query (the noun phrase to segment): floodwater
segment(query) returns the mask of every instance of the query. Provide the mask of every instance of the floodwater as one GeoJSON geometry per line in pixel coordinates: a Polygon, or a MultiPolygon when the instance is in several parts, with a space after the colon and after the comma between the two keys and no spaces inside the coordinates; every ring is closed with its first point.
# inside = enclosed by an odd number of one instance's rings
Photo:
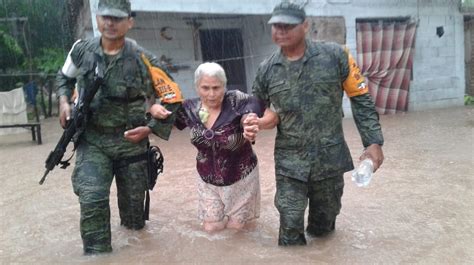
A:
{"type": "MultiPolygon", "coordinates": [[[[150,221],[142,231],[128,231],[119,225],[115,188],[111,191],[112,233],[113,254],[83,257],[79,228],[79,205],[70,183],[71,167],[65,170],[57,168],[51,172],[43,186],[37,184],[44,171],[44,161],[58,140],[61,132],[56,118],[42,120],[44,145],[35,145],[29,133],[0,136],[0,222],[1,228],[0,263],[56,264],[69,263],[105,264],[109,263],[134,264],[348,264],[401,264],[410,263],[433,264],[474,264],[474,217],[473,168],[474,108],[460,107],[433,111],[405,113],[381,117],[385,140],[385,163],[377,173],[368,188],[358,188],[350,179],[350,173],[345,174],[346,183],[342,211],[337,221],[335,233],[326,238],[309,240],[308,245],[303,247],[277,247],[279,216],[272,202],[275,191],[273,161],[274,130],[262,133],[254,146],[260,161],[262,198],[261,217],[245,232],[225,231],[210,235],[202,231],[197,218],[197,197],[195,185],[195,149],[189,144],[188,131],[174,131],[169,142],[152,139],[160,145],[165,155],[165,172],[160,176],[152,195],[150,221]]],[[[345,133],[354,158],[361,152],[361,143],[352,119],[344,119],[345,133]]]]}

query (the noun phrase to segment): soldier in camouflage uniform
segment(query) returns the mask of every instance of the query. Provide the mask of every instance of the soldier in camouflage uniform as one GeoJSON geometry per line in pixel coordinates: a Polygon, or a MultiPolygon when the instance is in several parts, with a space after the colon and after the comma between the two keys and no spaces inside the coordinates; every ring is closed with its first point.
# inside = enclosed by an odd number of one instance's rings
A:
{"type": "MultiPolygon", "coordinates": [[[[353,169],[351,156],[343,135],[342,120],[343,116],[342,101],[344,90],[350,97],[354,119],[361,136],[365,150],[360,159],[367,157],[373,160],[375,170],[379,167],[383,160],[383,153],[381,148],[383,137],[374,104],[358,68],[349,53],[337,44],[329,43],[318,43],[304,39],[309,27],[303,7],[286,2],[276,6],[268,23],[272,25],[272,40],[281,48],[260,64],[253,87],[253,93],[276,111],[280,120],[278,127],[274,153],[277,191],[275,197],[275,204],[280,214],[279,245],[305,245],[304,224],[305,210],[309,203],[309,213],[306,231],[310,236],[323,236],[334,230],[336,218],[340,211],[344,182],[343,173],[353,169]]],[[[244,133],[248,139],[255,137],[251,124],[262,125],[258,121],[246,126],[244,133]]]]}
{"type": "MultiPolygon", "coordinates": [[[[60,121],[63,128],[71,112],[69,102],[75,85],[80,94],[90,86],[97,72],[104,72],[104,82],[91,103],[91,115],[84,133],[79,141],[75,168],[72,177],[73,188],[79,199],[81,212],[80,223],[81,234],[85,254],[112,252],[111,241],[110,215],[109,198],[110,188],[114,175],[117,187],[118,202],[121,224],[129,229],[138,230],[145,226],[144,207],[144,200],[147,187],[147,163],[144,155],[147,149],[148,136],[151,132],[167,140],[174,120],[172,116],[160,122],[154,119],[145,119],[146,99],[152,97],[154,92],[147,69],[139,55],[144,54],[152,64],[157,65],[159,60],[132,41],[124,37],[133,25],[129,0],[100,0],[96,19],[101,36],[90,40],[79,40],[73,45],[64,65],[57,75],[58,94],[60,102],[60,121]]],[[[167,106],[171,110],[178,109],[175,105],[167,106]]]]}

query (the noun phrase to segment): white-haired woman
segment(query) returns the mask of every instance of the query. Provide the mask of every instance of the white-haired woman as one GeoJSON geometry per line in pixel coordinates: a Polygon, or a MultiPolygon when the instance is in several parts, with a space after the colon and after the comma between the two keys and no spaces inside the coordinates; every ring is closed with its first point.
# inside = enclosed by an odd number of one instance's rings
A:
{"type": "MultiPolygon", "coordinates": [[[[273,128],[278,121],[276,114],[266,109],[258,99],[237,90],[226,91],[227,78],[224,70],[219,64],[207,62],[200,65],[195,72],[195,82],[198,98],[185,100],[178,111],[175,124],[178,129],[190,128],[191,142],[198,149],[197,160],[199,204],[198,202],[199,217],[202,221],[204,230],[211,232],[221,230],[225,228],[242,229],[246,223],[259,217],[260,207],[260,189],[257,159],[250,142],[244,138],[242,122],[247,114],[254,113],[261,117],[266,110],[265,120],[261,119],[260,124],[256,124],[255,129],[261,128],[273,128]]],[[[161,116],[155,113],[162,110],[153,108],[149,111],[155,116],[161,116]]]]}

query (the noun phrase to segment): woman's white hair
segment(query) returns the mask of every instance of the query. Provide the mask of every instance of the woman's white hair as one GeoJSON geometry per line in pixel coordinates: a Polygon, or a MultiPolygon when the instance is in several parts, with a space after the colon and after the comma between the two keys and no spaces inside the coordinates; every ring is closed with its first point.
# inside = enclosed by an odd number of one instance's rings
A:
{"type": "Polygon", "coordinates": [[[194,76],[194,83],[197,89],[201,79],[204,75],[211,77],[214,77],[221,81],[225,89],[227,82],[227,80],[225,72],[221,65],[218,64],[213,62],[206,62],[201,64],[200,64],[196,70],[194,76]]]}

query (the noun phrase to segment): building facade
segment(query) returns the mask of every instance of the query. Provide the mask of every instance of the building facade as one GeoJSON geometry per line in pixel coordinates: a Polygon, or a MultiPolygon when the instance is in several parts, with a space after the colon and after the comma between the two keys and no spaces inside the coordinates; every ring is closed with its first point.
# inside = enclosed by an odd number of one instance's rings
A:
{"type": "MultiPolygon", "coordinates": [[[[465,44],[465,22],[459,0],[307,0],[298,2],[304,5],[313,27],[308,38],[324,41],[334,41],[346,46],[362,66],[364,74],[369,75],[371,91],[376,94],[380,113],[394,113],[400,111],[420,110],[462,105],[468,82],[466,52],[470,39],[465,44]]],[[[136,14],[134,27],[129,36],[135,39],[143,46],[156,54],[168,65],[172,75],[180,85],[186,98],[196,97],[193,82],[193,73],[197,65],[205,61],[216,61],[222,64],[226,70],[229,81],[228,88],[250,92],[257,67],[262,60],[277,49],[270,39],[270,28],[267,23],[273,7],[281,0],[242,0],[238,1],[220,0],[209,1],[205,0],[131,0],[132,8],[136,14]]],[[[80,37],[87,37],[98,34],[94,17],[98,0],[86,0],[83,18],[88,16],[94,19],[82,19],[80,37]]],[[[343,108],[350,113],[350,104],[345,99],[343,108]]]]}

